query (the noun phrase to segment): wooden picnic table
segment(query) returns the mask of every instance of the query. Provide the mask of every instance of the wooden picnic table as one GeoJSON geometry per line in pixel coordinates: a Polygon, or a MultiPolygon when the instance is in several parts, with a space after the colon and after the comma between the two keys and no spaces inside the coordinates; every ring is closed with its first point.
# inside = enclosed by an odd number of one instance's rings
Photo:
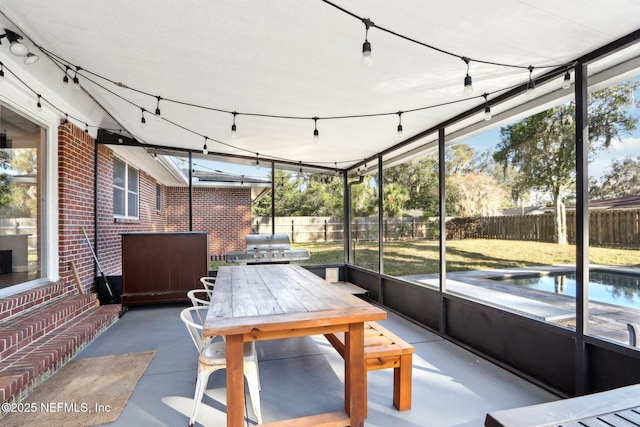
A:
{"type": "Polygon", "coordinates": [[[346,333],[345,359],[345,401],[343,410],[266,424],[272,427],[281,426],[321,425],[363,427],[366,414],[364,349],[364,322],[386,319],[386,312],[342,290],[300,266],[288,264],[265,265],[227,266],[219,268],[203,332],[205,336],[226,336],[227,350],[226,386],[227,390],[227,427],[242,427],[244,419],[243,343],[248,341],[267,340],[342,332],[346,333]]]}

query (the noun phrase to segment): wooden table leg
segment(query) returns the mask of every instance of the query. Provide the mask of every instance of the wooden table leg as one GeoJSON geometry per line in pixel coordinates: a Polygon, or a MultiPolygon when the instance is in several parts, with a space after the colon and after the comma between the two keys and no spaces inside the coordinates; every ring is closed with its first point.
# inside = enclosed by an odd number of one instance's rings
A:
{"type": "Polygon", "coordinates": [[[350,427],[363,427],[366,416],[367,401],[364,376],[365,374],[364,351],[364,325],[361,321],[360,323],[349,324],[349,331],[345,336],[345,410],[350,416],[350,427]]]}
{"type": "Polygon", "coordinates": [[[244,423],[244,399],[245,395],[244,390],[243,358],[244,354],[243,347],[243,335],[226,336],[226,360],[227,364],[226,369],[227,419],[227,427],[242,427],[244,423]]]}

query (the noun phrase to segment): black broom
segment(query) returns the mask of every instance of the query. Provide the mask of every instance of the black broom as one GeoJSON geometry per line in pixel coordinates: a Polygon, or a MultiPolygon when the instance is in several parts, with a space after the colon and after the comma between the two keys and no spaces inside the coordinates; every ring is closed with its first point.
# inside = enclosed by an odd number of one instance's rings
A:
{"type": "Polygon", "coordinates": [[[95,252],[83,226],[81,230],[85,238],[93,256],[106,288],[109,294],[110,298],[110,303],[117,303],[117,297],[115,297],[107,280],[106,276],[103,271],[101,267],[95,252]]]}

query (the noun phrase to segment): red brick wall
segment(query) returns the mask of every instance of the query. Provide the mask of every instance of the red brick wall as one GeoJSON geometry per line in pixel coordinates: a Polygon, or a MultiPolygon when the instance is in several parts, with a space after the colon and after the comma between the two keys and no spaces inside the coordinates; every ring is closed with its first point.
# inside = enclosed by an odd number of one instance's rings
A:
{"type": "Polygon", "coordinates": [[[161,232],[166,230],[166,219],[163,211],[157,212],[156,207],[156,180],[141,170],[139,170],[139,219],[114,219],[113,210],[113,164],[114,152],[106,146],[99,145],[98,196],[98,242],[100,263],[106,275],[122,275],[121,244],[121,233],[147,231],[157,231],[161,232]]]}
{"type": "MultiPolygon", "coordinates": [[[[67,285],[75,281],[69,264],[73,261],[85,291],[92,291],[94,284],[94,260],[80,227],[84,227],[94,248],[94,140],[82,130],[71,124],[61,124],[58,131],[59,145],[58,161],[59,175],[58,189],[59,203],[59,240],[60,280],[67,285]]],[[[143,231],[188,231],[188,187],[163,187],[161,212],[156,211],[156,180],[139,169],[140,196],[139,203],[139,220],[115,220],[113,214],[113,152],[108,146],[98,145],[98,258],[105,275],[122,275],[121,248],[121,233],[143,231]]],[[[245,236],[251,232],[251,197],[249,188],[226,189],[193,188],[193,231],[208,231],[209,260],[232,250],[245,250],[245,236]]]]}
{"type": "Polygon", "coordinates": [[[60,124],[58,131],[58,208],[59,260],[60,280],[67,284],[73,284],[74,279],[70,266],[70,262],[74,263],[84,289],[88,291],[93,287],[93,274],[94,264],[87,244],[81,232],[81,227],[85,227],[88,233],[92,233],[94,197],[93,192],[93,139],[83,131],[70,124],[60,124]]]}
{"type": "MultiPolygon", "coordinates": [[[[208,231],[208,250],[210,259],[222,256],[228,251],[239,250],[245,250],[246,246],[245,236],[251,233],[251,192],[249,188],[241,187],[228,189],[210,188],[193,188],[193,231],[208,231]]],[[[188,231],[188,189],[177,187],[167,188],[167,227],[169,231],[188,231]]]]}
{"type": "MultiPolygon", "coordinates": [[[[59,176],[58,188],[59,194],[59,235],[60,279],[65,283],[73,283],[74,279],[69,262],[74,262],[83,287],[87,291],[93,290],[94,282],[94,261],[86,240],[81,231],[83,226],[95,250],[94,205],[94,140],[82,130],[70,124],[62,124],[59,128],[59,154],[58,158],[59,176]]],[[[113,210],[113,151],[106,146],[98,145],[98,239],[97,252],[100,263],[105,275],[121,275],[121,237],[119,233],[141,231],[165,231],[165,218],[162,211],[158,214],[156,210],[156,181],[144,172],[139,170],[140,195],[138,220],[114,221],[113,210]]]]}

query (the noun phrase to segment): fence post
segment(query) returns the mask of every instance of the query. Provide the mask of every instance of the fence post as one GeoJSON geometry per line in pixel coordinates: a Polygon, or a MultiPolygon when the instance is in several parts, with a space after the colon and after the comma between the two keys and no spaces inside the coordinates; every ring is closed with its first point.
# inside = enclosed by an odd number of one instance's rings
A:
{"type": "Polygon", "coordinates": [[[327,241],[328,234],[327,225],[327,219],[324,219],[324,238],[325,244],[327,241]]]}
{"type": "Polygon", "coordinates": [[[294,243],[295,243],[295,228],[294,224],[295,222],[292,218],[291,223],[291,242],[294,243]]]}

